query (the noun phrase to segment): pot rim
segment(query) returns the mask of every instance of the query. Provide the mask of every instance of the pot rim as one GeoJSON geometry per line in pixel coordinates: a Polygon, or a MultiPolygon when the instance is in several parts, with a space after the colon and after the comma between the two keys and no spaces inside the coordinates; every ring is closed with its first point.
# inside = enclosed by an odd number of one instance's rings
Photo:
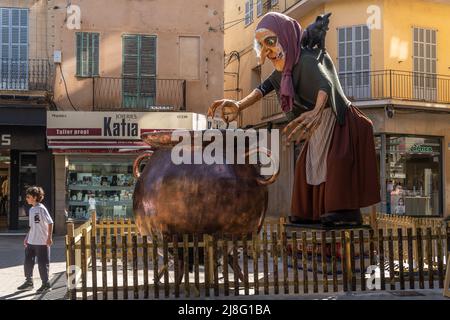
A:
{"type": "MultiPolygon", "coordinates": [[[[234,132],[238,129],[204,129],[200,130],[186,129],[165,129],[161,130],[143,133],[140,137],[142,141],[153,148],[169,148],[177,145],[180,141],[171,141],[171,135],[174,131],[178,131],[187,132],[192,136],[197,132],[204,132],[213,130],[222,132],[224,135],[228,132],[234,132]]],[[[209,141],[204,141],[204,146],[212,142],[209,141]]]]}

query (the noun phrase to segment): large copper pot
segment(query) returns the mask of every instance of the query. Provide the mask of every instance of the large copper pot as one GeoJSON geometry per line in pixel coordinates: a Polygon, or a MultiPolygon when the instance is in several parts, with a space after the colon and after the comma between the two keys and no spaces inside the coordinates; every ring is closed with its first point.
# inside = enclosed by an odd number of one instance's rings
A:
{"type": "MultiPolygon", "coordinates": [[[[171,132],[154,132],[143,134],[140,138],[154,149],[154,153],[145,153],[139,156],[134,163],[134,174],[138,178],[133,196],[133,206],[135,219],[138,230],[143,235],[157,234],[161,235],[188,234],[213,234],[217,233],[230,234],[248,234],[255,231],[259,232],[264,220],[268,199],[267,186],[276,180],[278,171],[267,179],[259,175],[257,166],[250,164],[186,164],[175,165],[171,160],[171,150],[178,142],[171,141],[171,132]],[[143,159],[148,159],[145,169],[140,174],[139,167],[143,159]]],[[[200,148],[204,148],[211,142],[203,142],[200,148]]],[[[195,148],[192,143],[189,151],[193,153],[195,148]]],[[[247,149],[247,154],[257,151],[247,149]]],[[[193,136],[194,131],[188,131],[193,136]]],[[[224,133],[224,144],[226,139],[224,133]]]]}

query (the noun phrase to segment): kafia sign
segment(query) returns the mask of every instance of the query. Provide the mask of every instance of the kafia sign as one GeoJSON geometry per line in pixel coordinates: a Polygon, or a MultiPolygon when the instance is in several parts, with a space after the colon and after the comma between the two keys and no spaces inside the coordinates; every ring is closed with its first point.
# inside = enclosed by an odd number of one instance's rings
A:
{"type": "Polygon", "coordinates": [[[47,139],[52,140],[139,140],[143,133],[162,130],[174,130],[178,129],[193,130],[205,130],[207,126],[206,116],[200,114],[185,112],[59,112],[47,112],[47,139]]]}

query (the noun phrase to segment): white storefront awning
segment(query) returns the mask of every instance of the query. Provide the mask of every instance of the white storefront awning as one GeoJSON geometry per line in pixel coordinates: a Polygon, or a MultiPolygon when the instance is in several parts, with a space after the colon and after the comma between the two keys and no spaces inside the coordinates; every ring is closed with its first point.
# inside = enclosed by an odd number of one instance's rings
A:
{"type": "Polygon", "coordinates": [[[114,150],[117,152],[124,152],[151,148],[141,141],[141,135],[148,132],[178,130],[204,130],[207,126],[206,116],[200,114],[185,112],[72,112],[56,112],[47,112],[47,142],[49,147],[56,153],[80,150],[80,152],[90,152],[90,150],[114,150]]]}

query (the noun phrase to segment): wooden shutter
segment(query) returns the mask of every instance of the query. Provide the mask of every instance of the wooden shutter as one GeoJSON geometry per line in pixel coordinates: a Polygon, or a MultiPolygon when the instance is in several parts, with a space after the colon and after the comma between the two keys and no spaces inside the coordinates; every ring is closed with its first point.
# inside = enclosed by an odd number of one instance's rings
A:
{"type": "Polygon", "coordinates": [[[82,43],[83,33],[76,33],[76,45],[77,49],[76,54],[76,72],[77,76],[81,76],[82,74],[82,53],[81,55],[82,49],[82,43]]]}
{"type": "Polygon", "coordinates": [[[125,35],[123,38],[123,87],[124,101],[123,103],[125,107],[146,107],[154,103],[156,95],[156,37],[143,35],[125,35]]]}
{"type": "Polygon", "coordinates": [[[152,77],[156,76],[156,37],[152,36],[141,36],[140,60],[140,75],[143,76],[152,76],[152,77]]]}
{"type": "Polygon", "coordinates": [[[137,107],[137,99],[139,94],[138,89],[139,64],[139,50],[138,35],[125,35],[123,38],[123,72],[122,70],[123,78],[123,103],[124,107],[137,107]]]}
{"type": "Polygon", "coordinates": [[[0,8],[0,42],[1,46],[0,57],[1,58],[0,71],[1,78],[0,87],[3,89],[24,90],[28,90],[28,9],[8,8],[0,8]]]}
{"type": "Polygon", "coordinates": [[[80,32],[76,34],[76,38],[77,52],[76,56],[77,60],[77,66],[76,70],[77,76],[89,77],[93,76],[97,76],[99,73],[99,33],[90,33],[80,32]]]}
{"type": "MultiPolygon", "coordinates": [[[[152,36],[140,36],[140,79],[141,77],[140,86],[140,94],[147,97],[152,98],[154,97],[156,90],[156,37],[152,36]]],[[[150,101],[151,103],[154,101],[150,101]]]]}
{"type": "Polygon", "coordinates": [[[91,49],[92,47],[91,54],[91,75],[94,76],[98,76],[99,74],[99,35],[98,33],[94,33],[92,34],[91,35],[91,49]]]}
{"type": "Polygon", "coordinates": [[[10,13],[9,9],[0,8],[0,29],[1,27],[0,38],[1,49],[0,53],[1,59],[0,71],[1,79],[0,88],[4,89],[8,88],[9,79],[10,59],[10,13]]]}

